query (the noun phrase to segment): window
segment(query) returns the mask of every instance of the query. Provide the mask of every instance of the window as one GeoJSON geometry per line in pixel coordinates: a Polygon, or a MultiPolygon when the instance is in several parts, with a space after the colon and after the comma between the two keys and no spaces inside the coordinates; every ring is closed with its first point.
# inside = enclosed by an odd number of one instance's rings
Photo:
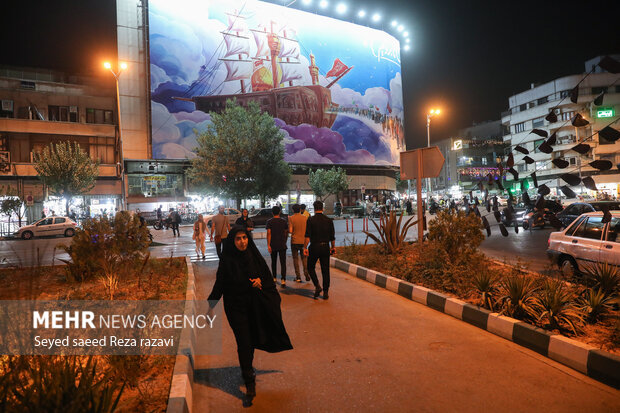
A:
{"type": "Polygon", "coordinates": [[[521,104],[519,107],[520,111],[524,111],[527,110],[527,104],[521,104]]]}
{"type": "Polygon", "coordinates": [[[620,238],[618,238],[618,234],[620,233],[620,218],[612,218],[610,222],[609,227],[607,234],[607,241],[613,242],[620,243],[620,238]]]}
{"type": "Polygon", "coordinates": [[[36,224],[37,226],[50,225],[53,223],[53,218],[47,218],[41,221],[36,224]]]}
{"type": "Polygon", "coordinates": [[[515,126],[514,131],[514,133],[519,133],[524,131],[525,129],[525,122],[521,122],[514,125],[515,126]]]}
{"type": "Polygon", "coordinates": [[[573,157],[566,159],[569,163],[569,165],[573,166],[577,165],[577,158],[573,157]]]}
{"type": "Polygon", "coordinates": [[[540,98],[538,99],[537,102],[538,105],[541,105],[548,102],[548,96],[544,96],[546,97],[540,98]]]}
{"type": "Polygon", "coordinates": [[[487,165],[488,163],[488,161],[486,157],[482,157],[481,160],[481,164],[483,165],[487,165]]]}
{"type": "Polygon", "coordinates": [[[593,95],[597,95],[601,93],[606,93],[607,91],[607,87],[593,87],[592,89],[592,93],[593,95]]]}
{"type": "Polygon", "coordinates": [[[539,139],[534,141],[534,146],[536,154],[541,152],[538,148],[541,144],[545,142],[545,139],[539,139]]]}
{"type": "Polygon", "coordinates": [[[602,217],[588,217],[586,223],[576,230],[573,236],[578,237],[599,240],[601,240],[603,231],[605,225],[602,221],[602,217]]]}
{"type": "Polygon", "coordinates": [[[569,96],[570,92],[570,90],[564,90],[566,91],[561,91],[560,94],[560,98],[565,98],[569,96]]]}
{"type": "Polygon", "coordinates": [[[524,164],[518,164],[517,167],[517,171],[520,172],[526,172],[528,171],[528,167],[527,164],[523,163],[524,164]]]}
{"type": "MultiPolygon", "coordinates": [[[[582,217],[577,219],[570,225],[565,234],[570,236],[574,236],[575,230],[577,230],[586,219],[586,217],[582,217]]],[[[572,206],[575,207],[575,213],[570,212],[569,214],[568,209],[566,213],[566,214],[575,215],[581,215],[576,204],[572,206]]]]}
{"type": "Polygon", "coordinates": [[[533,101],[528,103],[528,108],[532,108],[537,106],[537,105],[536,101],[533,101]]]}
{"type": "Polygon", "coordinates": [[[66,219],[64,218],[55,218],[55,219],[54,223],[57,224],[65,223],[66,219]]]}
{"type": "Polygon", "coordinates": [[[548,169],[547,161],[538,161],[534,164],[536,165],[536,170],[543,170],[548,169]]]}
{"type": "Polygon", "coordinates": [[[570,120],[574,117],[575,113],[574,111],[569,111],[567,112],[563,112],[561,115],[561,120],[566,121],[570,120]]]}
{"type": "Polygon", "coordinates": [[[57,106],[49,105],[48,108],[48,119],[51,121],[56,121],[69,122],[69,106],[57,106]]]}
{"type": "Polygon", "coordinates": [[[89,152],[91,159],[96,160],[103,164],[112,164],[116,163],[114,153],[114,137],[89,137],[89,152]]]}
{"type": "Polygon", "coordinates": [[[113,111],[109,110],[98,109],[90,108],[86,108],[86,123],[107,124],[114,124],[113,115],[113,111]]]}
{"type": "Polygon", "coordinates": [[[544,125],[544,117],[539,117],[541,118],[534,119],[533,122],[533,127],[536,128],[544,125]]]}

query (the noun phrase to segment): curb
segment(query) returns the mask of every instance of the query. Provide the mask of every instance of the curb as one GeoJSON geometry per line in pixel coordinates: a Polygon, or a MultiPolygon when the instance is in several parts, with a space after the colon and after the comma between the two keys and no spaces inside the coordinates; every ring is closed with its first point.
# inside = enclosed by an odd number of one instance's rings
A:
{"type": "MultiPolygon", "coordinates": [[[[181,334],[179,346],[175,362],[170,390],[168,398],[167,413],[192,413],[193,407],[192,403],[194,375],[194,366],[195,354],[194,349],[196,341],[195,332],[191,329],[183,329],[181,334]]],[[[190,258],[186,256],[185,258],[188,271],[187,287],[185,301],[185,314],[190,314],[195,313],[194,303],[196,299],[195,282],[195,277],[192,264],[190,258]]]]}
{"type": "Polygon", "coordinates": [[[601,350],[596,347],[576,341],[561,335],[553,334],[524,322],[498,314],[465,302],[417,285],[332,257],[329,265],[351,275],[398,294],[410,300],[417,302],[454,317],[525,347],[611,386],[620,390],[620,357],[601,350]]]}

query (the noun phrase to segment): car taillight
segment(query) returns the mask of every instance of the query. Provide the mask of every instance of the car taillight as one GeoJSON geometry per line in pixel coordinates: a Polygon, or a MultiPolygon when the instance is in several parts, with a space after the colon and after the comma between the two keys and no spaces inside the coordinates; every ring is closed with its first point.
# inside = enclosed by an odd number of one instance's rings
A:
{"type": "Polygon", "coordinates": [[[548,242],[548,248],[550,248],[550,243],[551,241],[549,237],[548,242]]]}
{"type": "Polygon", "coordinates": [[[74,226],[78,225],[74,222],[70,223],[74,226]]]}

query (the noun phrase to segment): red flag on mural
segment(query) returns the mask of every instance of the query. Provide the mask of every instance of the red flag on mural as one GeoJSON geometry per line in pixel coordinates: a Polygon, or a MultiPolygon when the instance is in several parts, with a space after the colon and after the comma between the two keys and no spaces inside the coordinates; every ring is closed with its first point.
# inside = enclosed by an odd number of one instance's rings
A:
{"type": "Polygon", "coordinates": [[[390,113],[392,113],[392,109],[389,104],[389,101],[387,104],[387,111],[390,113]]]}
{"type": "Polygon", "coordinates": [[[326,74],[326,77],[337,77],[341,75],[347,70],[350,68],[343,63],[337,58],[336,58],[333,65],[332,69],[326,74]]]}

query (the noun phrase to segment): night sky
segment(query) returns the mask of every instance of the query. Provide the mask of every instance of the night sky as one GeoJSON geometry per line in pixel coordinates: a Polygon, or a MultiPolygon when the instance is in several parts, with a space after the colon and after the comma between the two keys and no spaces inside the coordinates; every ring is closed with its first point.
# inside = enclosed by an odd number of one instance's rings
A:
{"type": "MultiPolygon", "coordinates": [[[[550,1],[546,0],[494,1],[461,0],[427,1],[386,0],[379,2],[348,1],[350,17],[363,7],[369,14],[380,11],[385,30],[394,18],[405,25],[412,39],[412,50],[402,53],[403,93],[407,115],[406,132],[409,149],[426,145],[426,112],[432,107],[441,107],[443,116],[432,119],[431,141],[453,136],[460,129],[485,120],[496,120],[507,107],[509,96],[527,89],[531,83],[547,82],[561,76],[584,72],[584,60],[600,55],[620,53],[619,1],[550,1]]],[[[1,53],[0,64],[56,69],[67,72],[104,76],[100,64],[106,57],[115,56],[115,2],[111,0],[67,0],[45,1],[38,0],[27,2],[7,1],[0,16],[1,53]]],[[[338,2],[331,0],[330,9],[338,2]]],[[[303,8],[300,1],[294,7],[303,8]]]]}

